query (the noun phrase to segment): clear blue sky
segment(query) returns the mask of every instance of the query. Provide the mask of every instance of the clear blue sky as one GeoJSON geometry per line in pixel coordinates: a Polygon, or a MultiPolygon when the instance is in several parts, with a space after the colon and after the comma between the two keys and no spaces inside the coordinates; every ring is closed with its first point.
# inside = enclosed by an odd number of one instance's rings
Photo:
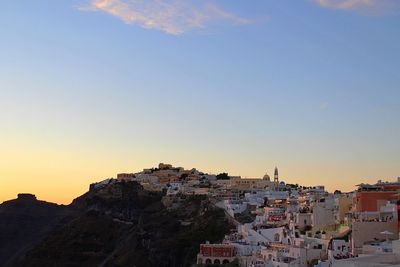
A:
{"type": "Polygon", "coordinates": [[[277,165],[286,181],[306,184],[326,184],[329,189],[351,190],[358,182],[373,182],[379,179],[395,179],[400,173],[400,5],[391,0],[373,1],[367,7],[360,1],[336,0],[234,0],[141,1],[119,0],[68,1],[64,0],[4,0],[0,12],[0,141],[0,178],[6,186],[0,188],[0,200],[10,198],[20,191],[28,191],[50,200],[67,203],[75,196],[85,191],[89,183],[125,171],[135,171],[163,162],[214,172],[225,171],[236,175],[260,177],[277,165]]]}

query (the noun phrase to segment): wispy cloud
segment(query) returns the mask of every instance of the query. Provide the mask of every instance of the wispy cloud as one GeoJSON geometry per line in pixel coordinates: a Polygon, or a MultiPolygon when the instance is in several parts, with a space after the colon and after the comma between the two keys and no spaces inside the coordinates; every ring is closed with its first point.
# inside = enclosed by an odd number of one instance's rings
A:
{"type": "Polygon", "coordinates": [[[169,34],[178,35],[196,28],[203,28],[210,23],[218,21],[224,21],[233,24],[245,24],[250,22],[246,19],[235,15],[221,8],[207,0],[90,0],[90,4],[80,9],[87,11],[100,11],[116,17],[128,24],[132,24],[139,25],[145,28],[153,29],[157,29],[169,34]]]}
{"type": "Polygon", "coordinates": [[[400,0],[313,0],[318,4],[323,7],[338,9],[345,10],[349,10],[376,15],[385,13],[400,12],[400,0]]]}

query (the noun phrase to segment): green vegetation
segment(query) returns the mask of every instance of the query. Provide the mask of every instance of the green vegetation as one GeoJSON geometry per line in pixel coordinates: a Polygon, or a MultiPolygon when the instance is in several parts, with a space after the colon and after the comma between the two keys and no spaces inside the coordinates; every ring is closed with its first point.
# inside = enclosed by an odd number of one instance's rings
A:
{"type": "Polygon", "coordinates": [[[184,173],[180,176],[180,179],[181,181],[186,179],[188,176],[188,174],[184,173]]]}
{"type": "Polygon", "coordinates": [[[256,217],[256,215],[251,213],[250,210],[247,209],[247,210],[241,213],[237,214],[235,214],[235,219],[241,223],[242,224],[246,223],[250,223],[254,221],[256,217]]]}
{"type": "Polygon", "coordinates": [[[225,173],[221,173],[217,175],[216,176],[217,180],[229,180],[230,178],[228,174],[229,173],[227,173],[223,172],[225,173]]]}
{"type": "Polygon", "coordinates": [[[312,260],[308,262],[308,266],[311,267],[312,267],[318,264],[319,260],[317,259],[312,259],[312,260]]]}

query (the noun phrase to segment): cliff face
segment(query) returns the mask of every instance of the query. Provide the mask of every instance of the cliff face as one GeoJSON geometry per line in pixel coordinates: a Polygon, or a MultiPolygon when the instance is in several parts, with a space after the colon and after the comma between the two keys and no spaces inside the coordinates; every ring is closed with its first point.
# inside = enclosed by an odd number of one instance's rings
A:
{"type": "Polygon", "coordinates": [[[16,200],[7,201],[0,205],[0,266],[5,266],[5,265],[30,248],[53,229],[67,214],[65,207],[55,204],[36,200],[36,196],[29,194],[20,194],[16,200]]]}
{"type": "Polygon", "coordinates": [[[61,220],[62,224],[57,225],[37,244],[19,258],[11,262],[9,266],[159,266],[189,266],[195,262],[200,243],[207,241],[220,241],[232,226],[225,219],[223,211],[212,206],[206,197],[196,196],[184,196],[173,200],[174,204],[168,210],[163,204],[162,195],[145,191],[139,184],[133,182],[112,184],[93,190],[74,200],[70,206],[66,207],[68,214],[61,220]]]}

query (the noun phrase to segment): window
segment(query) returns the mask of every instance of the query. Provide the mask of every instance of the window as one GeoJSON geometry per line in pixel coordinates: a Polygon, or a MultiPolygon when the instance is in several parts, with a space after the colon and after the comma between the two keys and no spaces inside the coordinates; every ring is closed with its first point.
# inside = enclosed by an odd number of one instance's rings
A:
{"type": "Polygon", "coordinates": [[[277,232],[274,236],[274,241],[279,241],[279,235],[277,232]]]}

